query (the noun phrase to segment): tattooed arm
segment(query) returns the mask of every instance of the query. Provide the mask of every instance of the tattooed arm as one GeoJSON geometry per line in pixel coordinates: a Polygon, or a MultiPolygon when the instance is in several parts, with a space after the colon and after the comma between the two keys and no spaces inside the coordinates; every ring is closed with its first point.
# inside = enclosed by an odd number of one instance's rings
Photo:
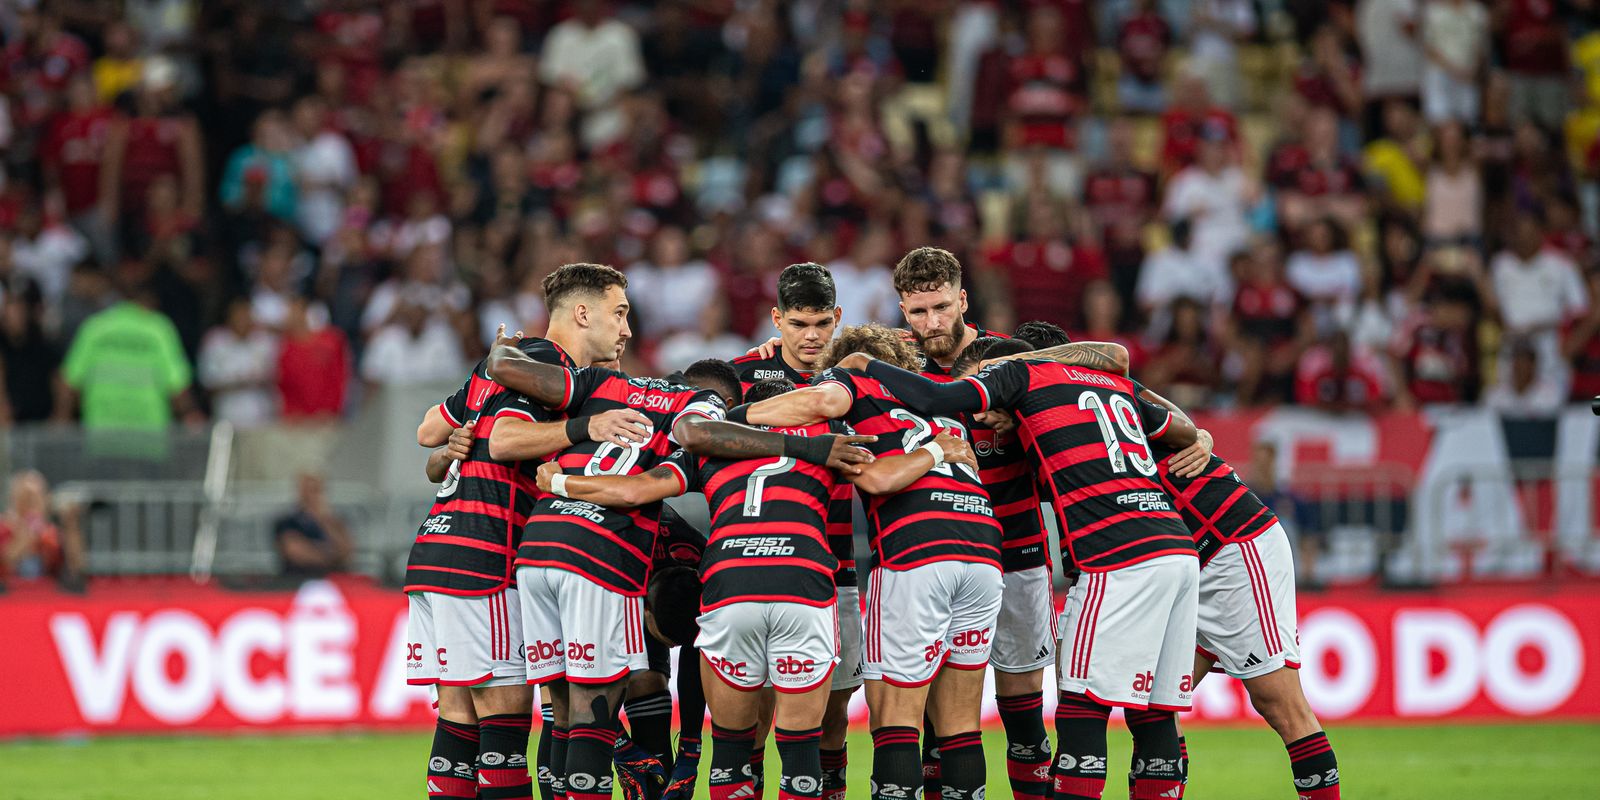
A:
{"type": "Polygon", "coordinates": [[[563,471],[555,461],[541,464],[537,474],[537,484],[542,491],[611,508],[637,507],[683,494],[686,488],[679,473],[665,465],[655,467],[643,473],[635,475],[581,476],[568,474],[563,481],[562,492],[554,492],[554,481],[563,471]]]}
{"type": "Polygon", "coordinates": [[[696,415],[682,415],[674,425],[673,438],[685,449],[694,454],[720,458],[739,459],[788,456],[836,469],[845,474],[860,474],[859,464],[872,462],[873,456],[857,445],[876,441],[876,437],[832,434],[816,437],[792,436],[773,431],[766,431],[734,423],[710,420],[696,415]]]}
{"type": "Polygon", "coordinates": [[[489,378],[502,386],[519,393],[547,408],[561,408],[567,400],[571,385],[571,372],[564,367],[543,363],[530,358],[515,347],[513,344],[498,343],[491,351],[486,364],[486,371],[489,378]]]}
{"type": "Polygon", "coordinates": [[[1044,360],[1127,376],[1129,366],[1128,350],[1122,345],[1110,342],[1073,342],[1053,347],[982,361],[982,366],[1005,360],[1044,360]]]}

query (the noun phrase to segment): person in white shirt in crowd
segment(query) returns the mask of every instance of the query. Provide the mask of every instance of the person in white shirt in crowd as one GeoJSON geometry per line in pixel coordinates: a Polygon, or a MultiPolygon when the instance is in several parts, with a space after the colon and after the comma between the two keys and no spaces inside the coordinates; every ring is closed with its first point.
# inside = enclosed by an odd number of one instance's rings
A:
{"type": "Polygon", "coordinates": [[[540,61],[540,79],[546,83],[566,88],[574,93],[584,114],[580,136],[587,147],[594,148],[615,141],[625,134],[625,117],[618,101],[624,93],[642,84],[647,77],[637,33],[625,23],[613,18],[602,0],[577,0],[573,5],[573,15],[552,28],[544,41],[540,61]]]}
{"type": "Polygon", "coordinates": [[[39,287],[47,309],[57,309],[66,290],[74,267],[90,255],[90,243],[76,230],[64,224],[48,224],[36,202],[27,199],[19,205],[10,251],[11,260],[15,271],[32,279],[39,287]]]}
{"type": "Polygon", "coordinates": [[[1356,30],[1363,63],[1361,77],[1363,93],[1369,108],[1381,108],[1385,101],[1395,99],[1413,101],[1419,96],[1423,56],[1418,42],[1419,22],[1418,0],[1360,0],[1356,6],[1356,30]]]}
{"type": "Polygon", "coordinates": [[[887,227],[873,225],[862,230],[848,256],[830,261],[826,266],[834,278],[838,303],[842,311],[838,329],[854,325],[872,323],[891,325],[904,324],[899,305],[899,295],[894,289],[892,269],[887,261],[891,257],[892,237],[887,227]]]}
{"type": "Polygon", "coordinates": [[[344,136],[329,126],[327,105],[319,95],[308,95],[295,104],[291,120],[298,140],[291,154],[299,190],[297,221],[299,229],[309,242],[320,246],[338,229],[344,218],[344,197],[359,176],[353,148],[344,136]]]}
{"type": "MultiPolygon", "coordinates": [[[[286,319],[290,302],[300,294],[300,285],[309,269],[309,265],[299,258],[299,252],[293,241],[274,241],[261,250],[255,269],[255,278],[250,295],[251,309],[255,323],[274,331],[282,329],[286,319]]],[[[315,313],[326,319],[326,308],[318,301],[315,313]]]]}
{"type": "Polygon", "coordinates": [[[197,359],[197,374],[200,385],[211,394],[213,420],[228,422],[241,429],[268,424],[276,415],[275,395],[278,342],[274,334],[256,324],[250,301],[240,298],[229,304],[224,323],[213,328],[204,335],[197,359]]]}
{"type": "Polygon", "coordinates": [[[1561,410],[1565,394],[1559,383],[1550,377],[1541,375],[1539,367],[1539,352],[1529,342],[1514,339],[1509,346],[1509,362],[1502,362],[1501,378],[1484,393],[1483,404],[1507,417],[1553,417],[1561,410]]]}
{"type": "MultiPolygon", "coordinates": [[[[1564,395],[1569,375],[1568,367],[1560,353],[1559,331],[1566,323],[1587,313],[1590,302],[1586,284],[1573,261],[1560,250],[1546,243],[1544,224],[1538,212],[1521,209],[1512,220],[1508,248],[1496,254],[1490,264],[1490,280],[1494,291],[1485,294],[1490,310],[1498,313],[1508,341],[1519,338],[1538,353],[1538,375],[1554,382],[1564,395]]],[[[1503,348],[1500,363],[1509,363],[1509,349],[1503,348]]]]}
{"type": "Polygon", "coordinates": [[[649,260],[637,262],[625,270],[629,282],[628,295],[635,299],[641,334],[649,340],[656,340],[674,333],[699,330],[703,311],[713,298],[720,294],[720,281],[714,268],[703,259],[692,259],[687,235],[681,227],[666,225],[657,230],[651,245],[649,260]]]}
{"type": "Polygon", "coordinates": [[[706,304],[701,314],[701,323],[697,330],[679,332],[662,341],[655,354],[656,373],[663,374],[676,370],[682,370],[711,354],[744,352],[751,343],[728,330],[729,309],[726,298],[719,295],[706,304]]]}
{"type": "Polygon", "coordinates": [[[1191,225],[1191,253],[1211,271],[1225,272],[1230,255],[1248,245],[1250,230],[1246,215],[1260,188],[1232,160],[1230,145],[1218,133],[1206,131],[1198,147],[1196,163],[1179,171],[1168,184],[1163,215],[1169,220],[1188,219],[1191,225]]]}
{"type": "Polygon", "coordinates": [[[389,320],[374,333],[364,352],[360,368],[361,379],[375,386],[411,386],[431,384],[446,384],[460,379],[460,374],[470,367],[464,356],[461,340],[451,323],[453,312],[441,313],[437,307],[404,297],[398,299],[389,320]]]}
{"type": "Polygon", "coordinates": [[[1172,303],[1180,298],[1191,298],[1206,307],[1232,302],[1234,288],[1232,276],[1212,262],[1195,258],[1191,249],[1191,222],[1187,219],[1179,219],[1169,225],[1170,242],[1167,246],[1148,255],[1142,264],[1135,292],[1136,300],[1150,321],[1152,338],[1163,339],[1170,325],[1170,308],[1172,303]]]}
{"type": "Polygon", "coordinates": [[[1472,124],[1478,120],[1480,111],[1479,74],[1488,53],[1488,14],[1482,4],[1473,0],[1429,0],[1423,14],[1422,41],[1426,61],[1423,67],[1422,104],[1424,115],[1431,125],[1451,120],[1472,124]]]}
{"type": "Polygon", "coordinates": [[[1255,7],[1251,0],[1195,0],[1191,14],[1190,70],[1205,79],[1212,99],[1221,107],[1237,108],[1241,99],[1238,57],[1238,45],[1255,34],[1257,23],[1255,7]]]}
{"type": "Polygon", "coordinates": [[[1331,218],[1321,218],[1310,223],[1303,231],[1303,245],[1291,253],[1286,263],[1286,279],[1291,286],[1313,304],[1319,330],[1327,331],[1335,315],[1346,314],[1362,293],[1362,262],[1348,247],[1344,230],[1331,218]]]}
{"type": "Polygon", "coordinates": [[[369,336],[391,320],[402,302],[423,306],[441,313],[454,313],[467,308],[471,292],[446,269],[445,253],[442,245],[426,245],[414,249],[406,259],[402,274],[390,278],[377,286],[368,300],[362,318],[362,331],[369,336]]]}

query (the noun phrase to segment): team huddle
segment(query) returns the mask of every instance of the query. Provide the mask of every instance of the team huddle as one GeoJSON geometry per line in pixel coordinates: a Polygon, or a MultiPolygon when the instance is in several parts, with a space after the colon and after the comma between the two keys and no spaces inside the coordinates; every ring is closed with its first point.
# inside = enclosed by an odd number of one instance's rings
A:
{"type": "Polygon", "coordinates": [[[792,264],[778,277],[775,340],[729,362],[709,358],[662,379],[631,377],[617,370],[630,333],[626,276],[604,265],[567,264],[543,283],[550,324],[545,339],[503,333],[458,391],[426,414],[417,432],[439,495],[418,532],[408,566],[408,681],[436,687],[439,717],[428,765],[429,798],[484,798],[548,798],[689,800],[702,782],[711,800],[755,800],[763,795],[765,741],[774,740],[781,760],[780,800],[868,796],[867,786],[847,794],[848,703],[863,686],[872,729],[871,798],[977,800],[987,795],[980,721],[986,669],[992,665],[1012,795],[1020,800],[1102,798],[1107,780],[1107,721],[1121,707],[1135,744],[1127,779],[1131,799],[1183,797],[1189,760],[1175,713],[1189,710],[1196,684],[1214,668],[1242,680],[1256,709],[1284,741],[1301,800],[1339,798],[1336,757],[1299,687],[1292,552],[1282,526],[1182,411],[1129,376],[1126,349],[1113,343],[1073,342],[1053,324],[1032,322],[1007,337],[967,323],[961,266],[950,252],[925,246],[909,252],[893,271],[907,328],[862,325],[836,330],[841,315],[831,275],[819,264],[792,264]],[[1046,517],[1053,513],[1070,588],[1059,611],[1053,600],[1046,517]],[[701,532],[665,502],[684,495],[704,495],[710,531],[701,532]],[[1044,672],[1055,669],[1055,747],[1043,722],[1044,672]],[[859,518],[870,539],[870,560],[858,574],[854,532],[859,518]],[[678,739],[672,744],[671,647],[677,647],[678,739]],[[710,769],[701,775],[701,735],[707,709],[711,719],[710,769]],[[544,715],[535,751],[529,750],[536,706],[544,715]]]}

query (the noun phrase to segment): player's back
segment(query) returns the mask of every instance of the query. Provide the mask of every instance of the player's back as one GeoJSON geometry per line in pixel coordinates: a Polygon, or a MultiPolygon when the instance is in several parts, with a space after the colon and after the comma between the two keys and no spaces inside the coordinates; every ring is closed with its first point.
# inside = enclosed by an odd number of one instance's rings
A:
{"type": "MultiPolygon", "coordinates": [[[[505,585],[510,575],[510,556],[535,501],[537,490],[532,476],[520,462],[498,461],[490,456],[489,439],[498,419],[509,417],[541,422],[558,415],[528,405],[525,399],[487,378],[484,361],[480,361],[458,391],[438,406],[446,421],[457,427],[473,422],[473,441],[465,461],[452,461],[428,514],[419,527],[408,559],[406,591],[429,590],[481,594],[505,585]]],[[[527,338],[517,345],[523,352],[538,361],[570,367],[572,363],[558,347],[544,339],[527,338]]]]}
{"type": "MultiPolygon", "coordinates": [[[[576,572],[622,595],[643,594],[659,525],[660,502],[629,509],[610,509],[597,504],[545,495],[535,502],[516,557],[517,566],[549,566],[576,572]]],[[[653,379],[631,378],[614,371],[593,367],[572,372],[572,385],[562,408],[575,416],[589,416],[626,407],[638,411],[647,418],[650,429],[644,442],[624,447],[612,442],[586,441],[566,449],[555,460],[568,475],[638,475],[658,465],[677,448],[671,430],[680,416],[691,414],[720,420],[723,412],[721,399],[713,392],[653,379]]]]}
{"type": "MultiPolygon", "coordinates": [[[[667,466],[677,471],[688,489],[704,491],[711,511],[711,535],[700,568],[705,587],[701,605],[705,611],[734,602],[796,602],[818,606],[830,605],[835,599],[834,573],[838,566],[825,533],[829,497],[839,479],[831,469],[788,457],[734,460],[699,457],[680,451],[667,461],[667,466]]],[[[839,432],[843,425],[826,424],[772,429],[792,436],[816,436],[839,432]]]]}
{"type": "Polygon", "coordinates": [[[1149,438],[1162,434],[1171,415],[1164,409],[1137,398],[1131,381],[1121,376],[1048,361],[1005,361],[985,369],[972,379],[986,396],[986,403],[1015,411],[1023,441],[1035,453],[1048,477],[1045,484],[1060,521],[1066,550],[1078,568],[1090,572],[1114,569],[1163,555],[1196,553],[1192,539],[1160,482],[1149,438]]]}
{"type": "MultiPolygon", "coordinates": [[[[928,472],[900,491],[889,495],[867,495],[866,503],[873,550],[879,565],[891,569],[907,569],[938,561],[968,561],[998,565],[1000,533],[988,495],[976,472],[964,464],[944,464],[928,472]]],[[[835,368],[818,375],[818,384],[833,382],[849,390],[854,402],[845,419],[858,434],[876,436],[878,440],[865,446],[880,458],[916,451],[940,433],[969,438],[961,422],[947,418],[924,419],[911,411],[876,380],[859,373],[835,368]]]]}

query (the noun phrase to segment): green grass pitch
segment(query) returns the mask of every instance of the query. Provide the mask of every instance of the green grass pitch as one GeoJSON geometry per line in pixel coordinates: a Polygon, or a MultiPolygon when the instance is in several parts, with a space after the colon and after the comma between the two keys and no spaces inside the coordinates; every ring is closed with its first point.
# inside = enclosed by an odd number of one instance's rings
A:
{"type": "MultiPolygon", "coordinates": [[[[78,742],[42,741],[0,743],[0,760],[7,778],[0,797],[70,800],[213,800],[350,800],[354,798],[423,798],[422,769],[430,738],[425,732],[410,734],[350,734],[197,738],[112,738],[78,742]]],[[[1336,726],[1329,733],[1339,755],[1345,796],[1365,800],[1537,799],[1591,796],[1593,785],[1579,767],[1600,752],[1600,724],[1463,725],[1374,727],[1336,726]]],[[[1190,732],[1191,776],[1187,798],[1243,800],[1292,798],[1286,757],[1278,740],[1267,728],[1196,728],[1190,732]]],[[[1004,733],[994,728],[985,732],[992,798],[1010,798],[1003,771],[1004,733]]],[[[867,796],[870,739],[860,730],[851,741],[851,798],[867,796]]],[[[1125,729],[1113,723],[1110,740],[1112,765],[1127,765],[1128,739],[1125,729]]],[[[1125,768],[1113,767],[1106,798],[1124,796],[1125,768]]],[[[777,753],[769,753],[769,797],[775,796],[777,753]]]]}

